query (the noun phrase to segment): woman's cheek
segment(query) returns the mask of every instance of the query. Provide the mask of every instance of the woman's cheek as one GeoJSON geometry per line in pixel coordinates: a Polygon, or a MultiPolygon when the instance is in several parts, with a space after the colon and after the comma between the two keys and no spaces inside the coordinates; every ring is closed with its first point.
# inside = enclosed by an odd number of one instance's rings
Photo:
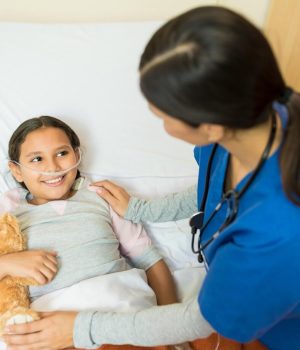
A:
{"type": "Polygon", "coordinates": [[[176,132],[176,129],[169,124],[169,123],[165,121],[164,124],[164,128],[166,132],[170,135],[174,137],[178,137],[178,132],[176,132]]]}

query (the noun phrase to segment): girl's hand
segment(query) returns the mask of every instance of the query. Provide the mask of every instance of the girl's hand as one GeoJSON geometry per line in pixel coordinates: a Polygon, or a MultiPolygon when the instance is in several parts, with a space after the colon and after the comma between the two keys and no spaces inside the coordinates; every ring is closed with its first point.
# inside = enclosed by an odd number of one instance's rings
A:
{"type": "Polygon", "coordinates": [[[2,337],[7,346],[11,350],[55,350],[73,347],[73,330],[75,319],[77,315],[77,312],[52,312],[50,313],[40,313],[41,320],[28,323],[12,325],[6,328],[6,334],[2,337]]]}
{"type": "Polygon", "coordinates": [[[120,187],[113,183],[107,180],[103,181],[101,181],[93,183],[92,188],[96,186],[100,188],[95,191],[105,200],[106,200],[116,213],[123,217],[127,211],[128,205],[130,199],[130,195],[121,187],[120,187]]]}
{"type": "Polygon", "coordinates": [[[1,274],[0,278],[4,278],[7,274],[13,277],[19,277],[33,279],[39,284],[45,284],[50,282],[54,277],[57,271],[57,264],[56,253],[47,251],[35,250],[25,251],[14,253],[6,254],[0,257],[0,266],[1,274]]]}

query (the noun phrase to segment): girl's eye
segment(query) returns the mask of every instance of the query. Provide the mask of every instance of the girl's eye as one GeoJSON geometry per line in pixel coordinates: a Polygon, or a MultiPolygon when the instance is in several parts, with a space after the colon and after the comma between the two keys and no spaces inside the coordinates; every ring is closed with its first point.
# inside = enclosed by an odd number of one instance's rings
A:
{"type": "Polygon", "coordinates": [[[64,150],[65,151],[61,151],[56,154],[60,157],[64,156],[68,154],[68,151],[64,150]]]}
{"type": "Polygon", "coordinates": [[[34,158],[30,161],[33,162],[40,162],[42,159],[42,157],[38,156],[34,158]]]}

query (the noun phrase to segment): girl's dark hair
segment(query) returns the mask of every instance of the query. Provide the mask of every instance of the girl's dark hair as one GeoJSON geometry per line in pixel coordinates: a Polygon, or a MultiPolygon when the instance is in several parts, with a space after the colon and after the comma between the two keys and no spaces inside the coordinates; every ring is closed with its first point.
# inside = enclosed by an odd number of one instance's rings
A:
{"type": "MultiPolygon", "coordinates": [[[[142,55],[139,68],[140,72],[140,87],[147,100],[165,113],[186,122],[192,126],[197,126],[202,123],[214,123],[237,129],[246,129],[267,121],[270,115],[273,101],[281,98],[286,90],[286,86],[271,48],[261,31],[241,16],[227,9],[220,7],[208,6],[193,9],[169,21],[158,30],[149,41],[142,55]]],[[[300,102],[298,94],[293,93],[288,103],[289,121],[280,157],[283,185],[285,191],[289,199],[300,206],[300,102]]]]}
{"type": "MultiPolygon", "coordinates": [[[[25,140],[28,134],[38,129],[45,127],[51,127],[60,129],[64,131],[70,141],[71,145],[74,150],[80,147],[80,140],[76,134],[67,124],[60,120],[51,116],[39,116],[41,117],[32,118],[25,121],[15,130],[9,141],[9,146],[8,152],[10,160],[19,162],[21,146],[25,140]]],[[[80,173],[78,170],[77,173],[76,178],[80,177],[80,173]]],[[[26,189],[25,183],[20,184],[26,189]]]]}

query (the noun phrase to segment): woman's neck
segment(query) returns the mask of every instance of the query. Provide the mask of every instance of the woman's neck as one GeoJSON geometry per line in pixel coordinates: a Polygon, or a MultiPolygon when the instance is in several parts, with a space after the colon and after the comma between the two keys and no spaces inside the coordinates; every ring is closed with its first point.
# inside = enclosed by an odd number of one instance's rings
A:
{"type": "MultiPolygon", "coordinates": [[[[228,177],[226,187],[233,188],[250,172],[254,170],[258,163],[267,144],[271,130],[271,117],[268,121],[254,128],[243,130],[238,130],[224,138],[220,143],[230,154],[230,161],[228,169],[228,177]]],[[[270,151],[269,156],[273,154],[278,148],[282,139],[282,129],[280,119],[277,115],[276,120],[277,126],[275,138],[270,151]]]]}

